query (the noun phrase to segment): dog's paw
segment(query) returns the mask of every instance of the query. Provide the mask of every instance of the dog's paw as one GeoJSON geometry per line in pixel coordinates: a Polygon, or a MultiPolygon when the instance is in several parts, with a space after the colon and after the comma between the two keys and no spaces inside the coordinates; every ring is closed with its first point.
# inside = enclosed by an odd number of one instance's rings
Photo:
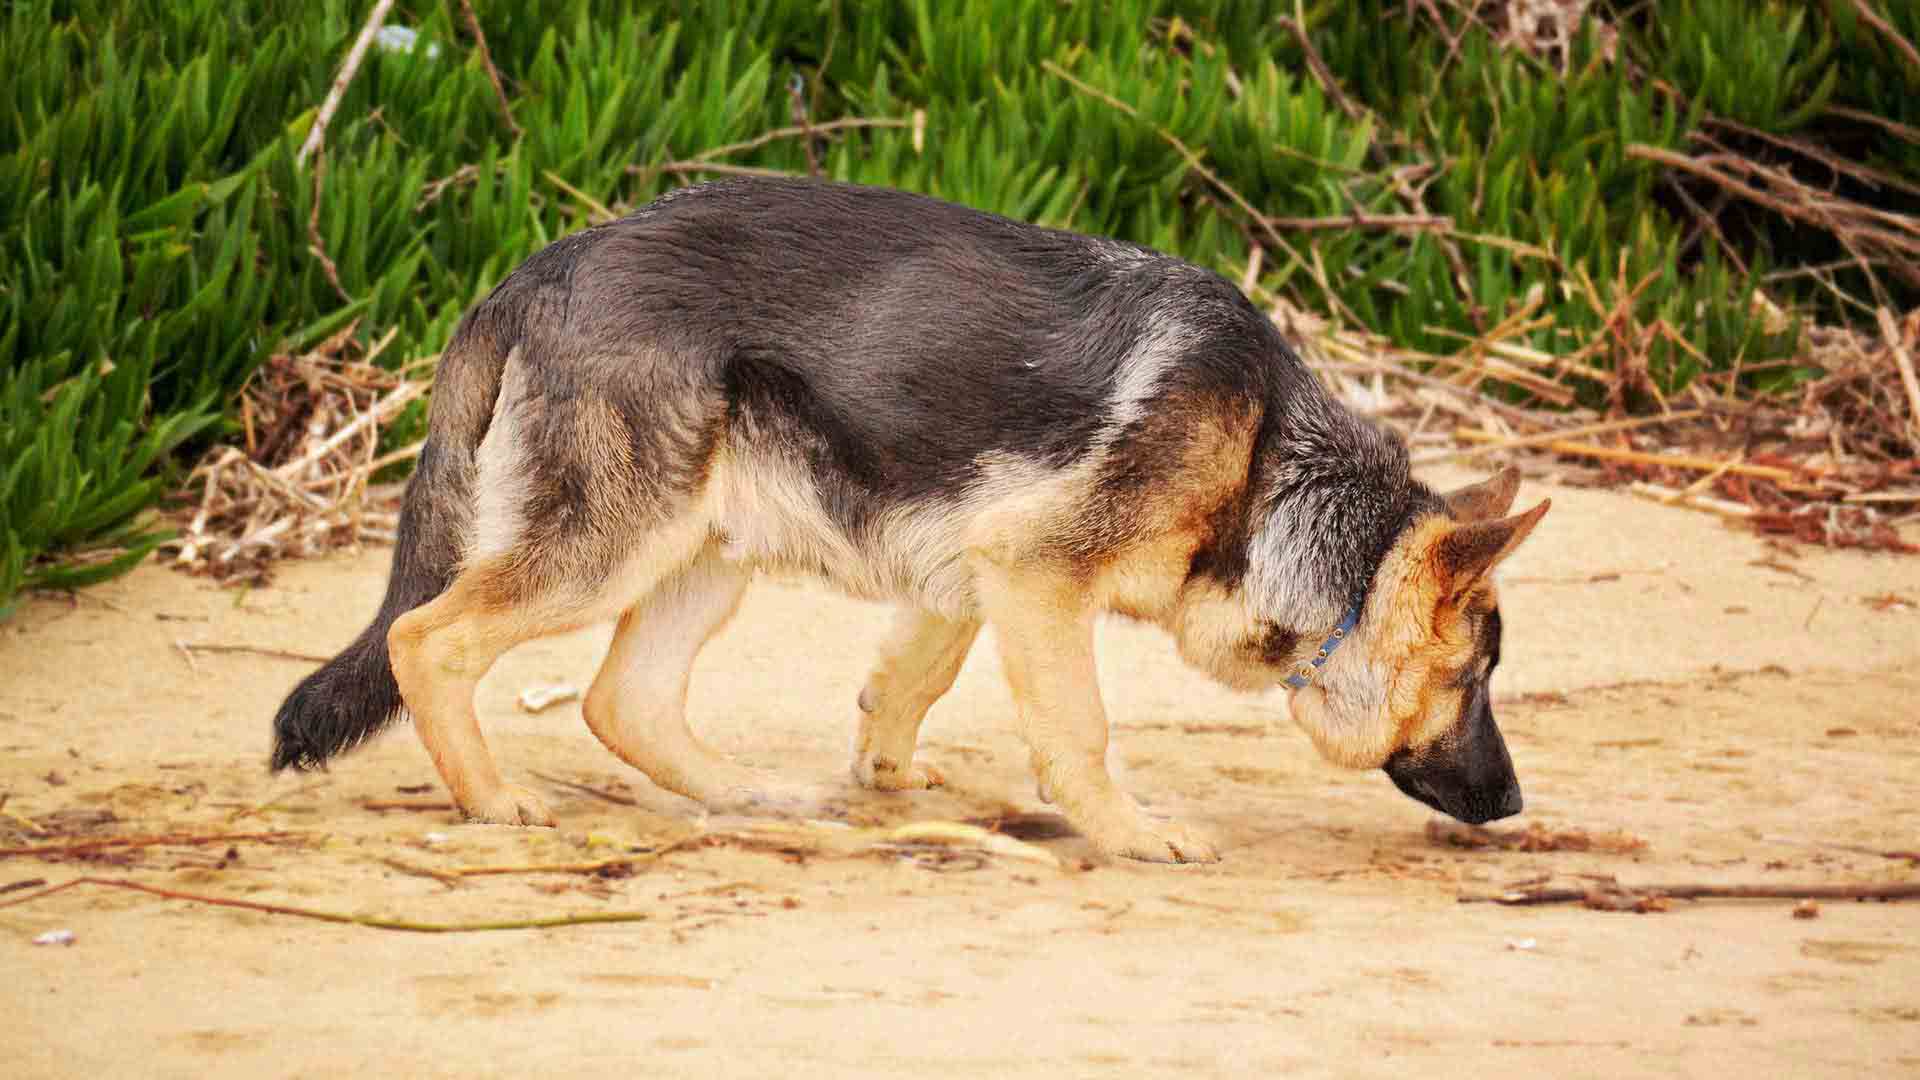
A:
{"type": "Polygon", "coordinates": [[[464,810],[468,821],[477,823],[525,826],[553,827],[555,823],[554,817],[542,798],[527,788],[512,784],[503,784],[486,798],[478,798],[464,810]]]}
{"type": "Polygon", "coordinates": [[[1138,822],[1126,828],[1090,837],[1099,848],[1108,854],[1156,863],[1217,863],[1220,857],[1214,846],[1198,832],[1179,822],[1147,819],[1142,815],[1138,822]]]}
{"type": "Polygon", "coordinates": [[[922,762],[909,763],[904,768],[889,758],[863,756],[855,760],[852,770],[854,778],[861,786],[878,791],[896,791],[919,790],[942,786],[945,782],[944,776],[935,766],[922,762]]]}

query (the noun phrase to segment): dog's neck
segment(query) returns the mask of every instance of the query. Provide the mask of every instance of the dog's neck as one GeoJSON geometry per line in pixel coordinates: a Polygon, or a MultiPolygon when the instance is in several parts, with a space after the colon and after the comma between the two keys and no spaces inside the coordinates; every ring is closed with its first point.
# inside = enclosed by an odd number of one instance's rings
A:
{"type": "Polygon", "coordinates": [[[1264,440],[1253,466],[1245,590],[1252,611],[1305,637],[1324,634],[1366,595],[1391,544],[1426,504],[1437,501],[1430,490],[1412,479],[1405,446],[1390,433],[1317,394],[1316,400],[1291,408],[1264,440]]]}

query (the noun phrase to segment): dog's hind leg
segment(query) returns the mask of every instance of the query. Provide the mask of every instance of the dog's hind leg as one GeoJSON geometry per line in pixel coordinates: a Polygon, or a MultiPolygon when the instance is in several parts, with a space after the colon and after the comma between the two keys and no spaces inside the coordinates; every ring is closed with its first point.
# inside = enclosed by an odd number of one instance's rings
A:
{"type": "Polygon", "coordinates": [[[418,735],[455,802],[469,820],[495,824],[551,826],[554,818],[542,800],[530,790],[504,782],[479,729],[473,694],[481,678],[498,658],[517,643],[564,627],[531,615],[527,609],[490,600],[488,580],[502,571],[484,569],[463,574],[442,596],[398,618],[388,633],[388,647],[396,679],[418,735]]]}
{"type": "Polygon", "coordinates": [[[861,785],[878,790],[908,790],[940,785],[943,777],[932,765],[913,762],[920,727],[928,710],[952,685],[981,627],[977,620],[951,620],[910,606],[898,610],[879,657],[858,697],[858,729],[853,750],[852,773],[861,785]]]}
{"type": "Polygon", "coordinates": [[[993,626],[1038,780],[1074,826],[1104,852],[1155,862],[1211,862],[1219,859],[1209,842],[1179,823],[1151,818],[1114,783],[1106,764],[1108,729],[1096,678],[1092,612],[1083,591],[1070,582],[1032,569],[1014,570],[980,559],[976,565],[982,611],[993,626]]]}
{"type": "Polygon", "coordinates": [[[751,570],[724,560],[712,547],[658,585],[621,617],[607,656],[586,697],[584,711],[589,728],[606,747],[659,786],[720,811],[800,805],[811,801],[806,790],[729,760],[700,742],[687,725],[685,704],[691,669],[700,650],[733,616],[750,581],[751,570]]]}
{"type": "Polygon", "coordinates": [[[500,656],[522,641],[568,631],[616,616],[687,562],[705,541],[705,523],[684,518],[662,524],[606,573],[593,573],[567,557],[580,552],[565,545],[523,548],[492,557],[461,573],[443,595],[397,619],[389,633],[388,646],[395,674],[417,732],[458,806],[473,820],[499,824],[552,825],[552,816],[537,794],[503,781],[479,729],[473,694],[481,678],[500,656]]]}

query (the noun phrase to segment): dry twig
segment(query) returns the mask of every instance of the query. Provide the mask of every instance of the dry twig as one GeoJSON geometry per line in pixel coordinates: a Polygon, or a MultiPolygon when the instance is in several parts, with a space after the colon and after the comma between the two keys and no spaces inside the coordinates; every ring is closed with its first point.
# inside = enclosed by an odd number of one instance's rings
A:
{"type": "Polygon", "coordinates": [[[505,91],[502,78],[492,59],[487,41],[475,11],[470,0],[460,0],[466,23],[475,40],[477,52],[482,62],[494,91],[504,121],[516,140],[524,135],[523,129],[518,125],[512,113],[509,99],[505,91]]]}
{"type": "Polygon", "coordinates": [[[330,89],[317,114],[312,127],[295,157],[295,166],[301,165],[323,145],[326,130],[346,91],[393,4],[393,0],[377,0],[331,85],[330,89]]]}
{"type": "Polygon", "coordinates": [[[0,907],[9,907],[35,901],[78,886],[89,885],[130,890],[169,899],[376,929],[422,933],[457,933],[486,931],[553,928],[569,926],[646,921],[656,916],[649,912],[595,912],[553,917],[454,923],[427,922],[340,912],[193,893],[156,887],[128,880],[93,877],[77,878],[4,903],[0,907]]]}
{"type": "Polygon", "coordinates": [[[1426,214],[1374,214],[1355,210],[1349,214],[1320,217],[1301,217],[1271,216],[1264,218],[1265,222],[1275,227],[1292,231],[1341,231],[1353,229],[1370,229],[1413,232],[1446,231],[1452,228],[1452,219],[1444,215],[1426,214]]]}
{"type": "Polygon", "coordinates": [[[1920,379],[1917,379],[1913,360],[1891,312],[1884,306],[1876,311],[1877,321],[1899,373],[1909,406],[1908,433],[1916,451],[1920,451],[1920,379]]]}
{"type": "Polygon", "coordinates": [[[1590,886],[1524,888],[1491,894],[1462,894],[1458,900],[1463,903],[1489,902],[1507,906],[1527,906],[1578,902],[1597,910],[1631,910],[1644,912],[1666,910],[1670,900],[1727,899],[1864,900],[1891,901],[1920,898],[1920,882],[1881,884],[1859,883],[1821,885],[1811,884],[1745,884],[1723,885],[1689,883],[1633,886],[1607,881],[1590,886]]]}
{"type": "Polygon", "coordinates": [[[353,304],[353,298],[345,289],[340,279],[337,266],[327,252],[320,229],[320,210],[324,191],[325,153],[323,149],[314,157],[311,175],[311,202],[307,225],[310,252],[320,264],[323,274],[331,286],[344,303],[353,304]]]}
{"type": "Polygon", "coordinates": [[[189,656],[195,652],[204,652],[228,654],[249,654],[303,662],[324,663],[333,658],[323,655],[255,645],[175,641],[176,648],[189,656]]]}
{"type": "Polygon", "coordinates": [[[114,837],[61,843],[0,848],[0,857],[23,856],[41,858],[54,857],[114,849],[130,849],[157,846],[203,846],[212,844],[249,842],[276,843],[308,839],[303,834],[280,831],[267,832],[198,834],[176,833],[145,836],[114,837]]]}
{"type": "Polygon", "coordinates": [[[1293,34],[1304,55],[1310,71],[1318,81],[1327,95],[1350,119],[1361,120],[1366,112],[1348,98],[1330,69],[1315,47],[1307,30],[1299,19],[1283,16],[1274,21],[1293,34]]]}
{"type": "Polygon", "coordinates": [[[1916,48],[1915,44],[1907,40],[1877,12],[1868,0],[1852,0],[1861,20],[1883,36],[1900,52],[1904,55],[1909,65],[1920,70],[1920,49],[1916,48]]]}
{"type": "MultiPolygon", "coordinates": [[[[1607,447],[1557,437],[1528,443],[1552,452],[1642,466],[1737,474],[1757,477],[1784,484],[1797,483],[1801,479],[1794,470],[1770,466],[1745,464],[1683,454],[1660,454],[1607,447]]],[[[1522,444],[1522,440],[1506,438],[1481,430],[1461,428],[1454,433],[1461,440],[1506,446],[1522,444]]]]}
{"type": "Polygon", "coordinates": [[[638,805],[638,801],[631,796],[617,792],[577,782],[531,770],[529,774],[544,782],[617,805],[630,807],[638,805]]]}
{"type": "Polygon", "coordinates": [[[1920,284],[1920,220],[1839,197],[1794,178],[1787,170],[1765,165],[1726,150],[1705,136],[1695,135],[1718,151],[1697,158],[1647,144],[1633,143],[1626,147],[1627,156],[1654,162],[1710,182],[1743,199],[1765,207],[1789,219],[1827,231],[1847,250],[1867,278],[1879,287],[1871,266],[1882,260],[1913,283],[1920,284]]]}
{"type": "MultiPolygon", "coordinates": [[[[1315,280],[1327,302],[1338,310],[1353,325],[1362,325],[1361,321],[1339,298],[1319,261],[1309,262],[1286,240],[1267,217],[1202,161],[1201,157],[1168,129],[1155,125],[1153,132],[1177,151],[1192,171],[1204,179],[1231,202],[1277,246],[1296,265],[1306,270],[1315,280]]],[[[1138,110],[1131,105],[1078,79],[1052,60],[1043,60],[1040,66],[1044,70],[1067,83],[1076,90],[1136,119],[1141,118],[1138,110]]]]}

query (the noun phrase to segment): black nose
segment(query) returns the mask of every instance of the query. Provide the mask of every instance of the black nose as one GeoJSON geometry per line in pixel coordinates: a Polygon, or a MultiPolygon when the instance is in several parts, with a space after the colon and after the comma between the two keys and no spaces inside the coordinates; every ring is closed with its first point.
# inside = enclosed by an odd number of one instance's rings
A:
{"type": "Polygon", "coordinates": [[[1406,750],[1398,751],[1385,762],[1384,770],[1403,793],[1430,807],[1468,824],[1478,825],[1519,814],[1524,804],[1520,786],[1497,730],[1469,747],[1456,745],[1451,752],[1412,753],[1406,750]]]}
{"type": "Polygon", "coordinates": [[[1517,783],[1509,783],[1500,792],[1468,792],[1462,797],[1443,801],[1451,804],[1428,803],[1466,823],[1476,825],[1517,815],[1523,808],[1523,798],[1517,783]]]}

